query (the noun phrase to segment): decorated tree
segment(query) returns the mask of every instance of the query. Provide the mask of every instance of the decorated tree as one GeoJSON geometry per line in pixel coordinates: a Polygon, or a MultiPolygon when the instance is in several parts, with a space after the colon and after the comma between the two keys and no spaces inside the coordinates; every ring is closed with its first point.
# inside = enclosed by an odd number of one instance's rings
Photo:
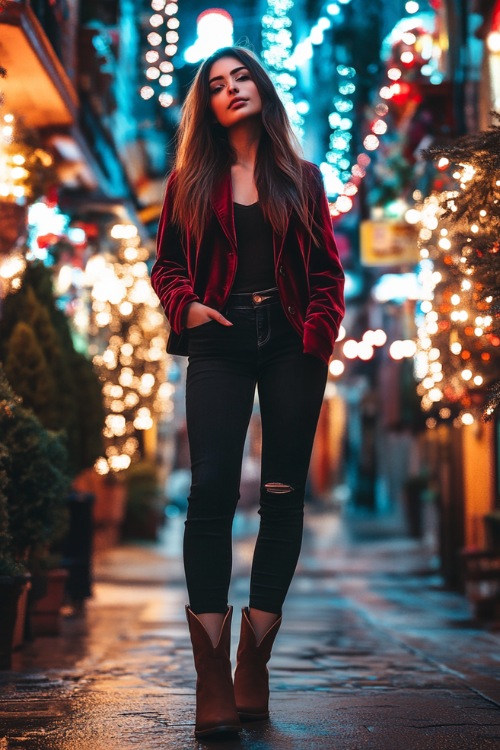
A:
{"type": "Polygon", "coordinates": [[[51,371],[32,327],[27,323],[19,321],[15,326],[7,344],[5,363],[5,373],[10,383],[15,385],[16,392],[22,399],[25,406],[32,409],[38,416],[44,426],[50,429],[57,429],[61,427],[58,411],[55,407],[57,390],[51,371]]]}
{"type": "Polygon", "coordinates": [[[62,436],[45,429],[33,413],[24,407],[10,386],[0,366],[0,427],[1,445],[7,453],[8,459],[2,467],[6,475],[3,492],[7,499],[8,529],[4,532],[12,537],[12,553],[17,560],[29,559],[30,563],[46,556],[50,545],[64,533],[66,516],[66,495],[69,483],[67,460],[67,453],[62,436]]]}
{"type": "Polygon", "coordinates": [[[447,419],[457,417],[469,425],[480,412],[485,419],[491,418],[500,403],[500,324],[499,244],[500,226],[500,126],[494,125],[490,130],[461,138],[450,145],[432,147],[427,153],[428,158],[438,158],[441,170],[450,167],[457,182],[457,189],[426,200],[422,211],[423,225],[420,232],[423,273],[428,299],[421,305],[424,316],[419,332],[420,349],[418,363],[422,381],[419,387],[423,408],[436,418],[447,419]]]}
{"type": "Polygon", "coordinates": [[[20,288],[7,296],[3,304],[0,326],[0,361],[4,362],[6,374],[12,386],[28,407],[32,408],[45,427],[55,430],[64,430],[67,438],[70,471],[74,475],[91,466],[102,452],[102,429],[104,418],[100,382],[89,360],[75,350],[67,318],[57,307],[53,289],[51,271],[40,262],[26,264],[21,280],[20,288]]]}
{"type": "Polygon", "coordinates": [[[90,468],[102,453],[103,449],[103,439],[104,409],[102,387],[92,363],[86,356],[73,349],[70,355],[70,362],[77,399],[77,423],[78,427],[75,438],[75,452],[77,457],[79,470],[90,468]]]}
{"type": "Polygon", "coordinates": [[[167,357],[166,352],[166,325],[158,300],[151,287],[146,262],[149,256],[148,250],[141,245],[134,225],[116,225],[113,229],[115,235],[120,241],[116,255],[97,255],[89,261],[86,272],[92,283],[92,307],[88,332],[91,348],[96,352],[93,362],[101,377],[106,412],[104,432],[105,442],[105,453],[96,463],[96,470],[102,474],[122,471],[143,456],[142,434],[154,425],[154,416],[172,408],[171,397],[173,386],[165,382],[167,357]]]}

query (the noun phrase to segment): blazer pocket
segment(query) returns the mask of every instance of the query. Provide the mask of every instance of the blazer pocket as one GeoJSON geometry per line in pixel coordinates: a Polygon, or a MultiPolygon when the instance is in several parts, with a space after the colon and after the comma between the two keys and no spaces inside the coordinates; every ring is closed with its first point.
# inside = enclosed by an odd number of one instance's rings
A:
{"type": "Polygon", "coordinates": [[[188,329],[184,328],[179,335],[171,329],[168,337],[166,349],[167,353],[180,356],[188,356],[188,329]]]}

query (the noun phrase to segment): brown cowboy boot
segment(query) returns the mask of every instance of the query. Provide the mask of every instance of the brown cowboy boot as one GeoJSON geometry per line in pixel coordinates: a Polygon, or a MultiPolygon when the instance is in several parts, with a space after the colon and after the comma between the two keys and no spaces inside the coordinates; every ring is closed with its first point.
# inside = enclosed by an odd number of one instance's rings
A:
{"type": "Polygon", "coordinates": [[[282,621],[281,615],[267,631],[258,645],[255,633],[250,620],[248,607],[243,607],[242,612],[241,631],[237,657],[237,664],[234,679],[234,687],[236,706],[241,720],[248,721],[265,719],[269,718],[269,673],[266,665],[270,658],[272,647],[282,621]]]}
{"type": "Polygon", "coordinates": [[[209,735],[233,733],[240,730],[241,726],[235,704],[230,659],[230,638],[232,609],[230,605],[224,619],[217,645],[213,646],[211,639],[200,619],[186,605],[186,613],[190,632],[197,678],[196,689],[196,710],[195,737],[204,737],[209,735]]]}

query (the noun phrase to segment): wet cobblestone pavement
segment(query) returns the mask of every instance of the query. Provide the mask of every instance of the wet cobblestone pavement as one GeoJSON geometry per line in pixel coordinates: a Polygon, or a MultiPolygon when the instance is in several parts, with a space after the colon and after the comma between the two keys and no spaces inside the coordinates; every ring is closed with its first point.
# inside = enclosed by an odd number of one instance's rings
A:
{"type": "MultiPolygon", "coordinates": [[[[298,570],[285,605],[283,623],[271,660],[271,721],[246,726],[238,739],[199,742],[193,738],[195,677],[184,610],[186,600],[180,557],[182,518],[171,520],[161,546],[119,547],[101,556],[96,566],[95,594],[83,618],[65,619],[61,638],[39,638],[16,655],[13,672],[0,672],[0,749],[49,750],[189,750],[203,747],[250,750],[364,750],[487,750],[500,747],[500,631],[474,624],[465,598],[443,590],[438,576],[429,570],[430,552],[419,542],[402,538],[360,540],[347,532],[336,516],[310,513],[298,570]]],[[[235,527],[234,581],[230,600],[235,609],[233,624],[233,666],[241,609],[247,602],[248,572],[254,541],[241,517],[235,527]]],[[[249,531],[257,530],[255,518],[249,531]]]]}

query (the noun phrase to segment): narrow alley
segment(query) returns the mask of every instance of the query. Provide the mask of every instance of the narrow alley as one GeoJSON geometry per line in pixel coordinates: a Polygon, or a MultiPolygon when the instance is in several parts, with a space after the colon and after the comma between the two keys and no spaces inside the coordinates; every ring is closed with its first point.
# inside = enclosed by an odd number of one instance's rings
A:
{"type": "Polygon", "coordinates": [[[226,0],[217,7],[199,0],[0,0],[0,750],[500,750],[500,0],[226,0]]]}
{"type": "MultiPolygon", "coordinates": [[[[125,750],[139,746],[144,750],[186,750],[194,747],[313,750],[400,750],[467,750],[500,747],[500,630],[475,624],[465,597],[445,591],[432,567],[431,551],[421,542],[379,531],[384,527],[309,510],[301,559],[284,611],[284,621],[271,662],[271,721],[246,725],[239,739],[199,742],[193,737],[195,677],[184,610],[186,601],[181,562],[182,515],[169,521],[160,544],[118,546],[97,557],[95,591],[84,617],[65,618],[62,637],[39,638],[14,656],[13,671],[1,673],[0,746],[3,750],[125,750]]],[[[235,524],[234,580],[230,600],[234,607],[232,655],[233,665],[241,608],[246,602],[249,566],[257,520],[238,515],[235,524]]]]}

